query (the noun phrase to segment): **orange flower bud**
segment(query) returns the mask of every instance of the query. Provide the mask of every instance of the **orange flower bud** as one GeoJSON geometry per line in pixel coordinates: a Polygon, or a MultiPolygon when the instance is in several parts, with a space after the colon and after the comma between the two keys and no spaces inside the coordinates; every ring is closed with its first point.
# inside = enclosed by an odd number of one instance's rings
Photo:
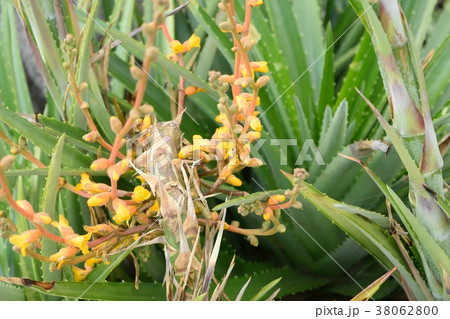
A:
{"type": "Polygon", "coordinates": [[[285,201],[286,197],[283,195],[272,195],[268,200],[268,205],[277,205],[285,201]]]}
{"type": "Polygon", "coordinates": [[[267,85],[270,80],[270,77],[268,76],[261,76],[261,78],[260,76],[256,82],[256,86],[259,88],[261,88],[267,85]]]}
{"type": "Polygon", "coordinates": [[[251,158],[246,164],[246,166],[251,167],[259,167],[263,165],[263,164],[262,160],[261,160],[257,158],[251,158]]]}
{"type": "Polygon", "coordinates": [[[91,132],[86,134],[82,137],[86,142],[93,143],[97,141],[100,136],[100,135],[97,131],[93,131],[91,132]]]}
{"type": "Polygon", "coordinates": [[[234,81],[234,76],[232,75],[228,75],[224,74],[226,75],[221,75],[219,78],[219,80],[220,82],[231,83],[234,81]]]}
{"type": "Polygon", "coordinates": [[[115,134],[119,134],[119,133],[123,127],[123,125],[121,121],[116,117],[115,116],[111,116],[110,119],[110,126],[112,130],[115,134]]]}
{"type": "Polygon", "coordinates": [[[34,222],[41,225],[48,224],[49,224],[53,221],[52,220],[48,214],[44,212],[40,212],[33,215],[33,222],[34,222]]]}
{"type": "Polygon", "coordinates": [[[202,88],[194,86],[189,86],[185,88],[185,94],[188,96],[201,92],[208,92],[203,88],[202,88]]]}
{"type": "Polygon", "coordinates": [[[35,213],[35,212],[31,204],[26,200],[19,200],[15,202],[25,211],[29,214],[34,215],[35,213]]]}
{"type": "Polygon", "coordinates": [[[0,169],[3,170],[8,170],[12,165],[14,163],[15,157],[14,155],[5,155],[0,161],[0,169]]]}

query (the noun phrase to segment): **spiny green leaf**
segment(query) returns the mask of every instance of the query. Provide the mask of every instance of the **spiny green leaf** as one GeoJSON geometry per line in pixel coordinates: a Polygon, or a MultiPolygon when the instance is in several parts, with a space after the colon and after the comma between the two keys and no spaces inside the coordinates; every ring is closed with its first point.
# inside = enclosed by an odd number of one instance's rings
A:
{"type": "MultiPolygon", "coordinates": [[[[0,111],[0,119],[8,125],[26,138],[49,155],[50,155],[54,146],[57,142],[57,138],[32,124],[25,119],[15,114],[8,109],[1,106],[0,111]]],[[[85,167],[89,167],[92,160],[69,144],[64,144],[64,148],[62,162],[66,166],[74,168],[85,167]]]]}
{"type": "Polygon", "coordinates": [[[70,282],[56,282],[54,287],[50,290],[42,290],[38,288],[33,288],[45,294],[64,297],[79,298],[87,300],[124,301],[161,301],[165,300],[165,288],[159,283],[140,283],[139,290],[135,289],[134,283],[124,282],[70,282]]]}
{"type": "MultiPolygon", "coordinates": [[[[62,134],[57,143],[52,153],[52,157],[48,169],[48,174],[43,194],[43,199],[42,206],[43,212],[46,212],[52,220],[55,220],[55,208],[58,194],[59,182],[64,143],[65,143],[65,134],[62,134]]],[[[43,238],[41,254],[47,257],[57,252],[58,250],[57,244],[53,241],[47,238],[43,238]]],[[[60,271],[51,272],[49,269],[49,264],[45,262],[42,263],[43,275],[43,281],[52,281],[61,280],[61,275],[60,271]]],[[[46,229],[52,232],[52,229],[48,228],[46,229]]]]}
{"type": "Polygon", "coordinates": [[[279,283],[282,278],[281,277],[274,280],[261,288],[254,296],[250,298],[250,301],[256,301],[260,300],[273,288],[279,283]]]}
{"type": "Polygon", "coordinates": [[[397,269],[397,267],[394,267],[394,268],[379,278],[361,292],[353,298],[352,299],[351,301],[366,301],[372,298],[375,293],[379,290],[381,286],[397,269]]]}
{"type": "Polygon", "coordinates": [[[399,251],[394,241],[389,237],[387,232],[374,223],[369,221],[364,217],[351,213],[345,211],[335,207],[338,202],[320,193],[311,185],[304,183],[305,187],[301,191],[301,195],[312,204],[349,235],[353,238],[376,258],[386,267],[399,267],[399,272],[404,278],[416,297],[421,300],[425,297],[407,268],[399,251]]]}

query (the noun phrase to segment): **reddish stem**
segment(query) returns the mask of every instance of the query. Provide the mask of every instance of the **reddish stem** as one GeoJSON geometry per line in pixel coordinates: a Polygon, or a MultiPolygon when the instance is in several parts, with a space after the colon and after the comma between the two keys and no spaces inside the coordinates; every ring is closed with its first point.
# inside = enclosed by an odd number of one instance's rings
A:
{"type": "Polygon", "coordinates": [[[173,40],[168,30],[167,26],[165,22],[163,22],[163,24],[161,26],[162,30],[164,34],[164,35],[169,43],[173,41],[173,40]]]}
{"type": "Polygon", "coordinates": [[[41,233],[41,235],[46,237],[53,241],[61,243],[65,243],[64,239],[52,233],[47,230],[40,224],[36,224],[33,220],[33,213],[28,212],[18,205],[12,196],[10,192],[4,172],[0,170],[0,180],[1,188],[7,201],[10,206],[23,216],[34,225],[36,229],[38,229],[41,233]]]}
{"type": "Polygon", "coordinates": [[[251,8],[249,0],[246,0],[246,10],[245,15],[244,30],[243,32],[244,36],[248,36],[249,32],[251,17],[251,8]]]}

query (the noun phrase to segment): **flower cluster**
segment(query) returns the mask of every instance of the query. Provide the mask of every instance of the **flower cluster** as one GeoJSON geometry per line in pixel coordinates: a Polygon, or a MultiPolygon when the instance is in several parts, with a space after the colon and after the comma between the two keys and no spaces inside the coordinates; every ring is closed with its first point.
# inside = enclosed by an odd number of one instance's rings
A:
{"type": "MultiPolygon", "coordinates": [[[[228,20],[220,24],[220,28],[223,32],[232,34],[235,46],[231,49],[235,52],[236,59],[235,72],[231,75],[211,71],[209,75],[209,81],[212,89],[216,90],[220,96],[218,107],[220,113],[215,119],[221,125],[210,139],[205,139],[199,135],[193,135],[193,144],[184,146],[179,153],[179,158],[197,161],[203,164],[213,160],[217,161],[217,180],[213,188],[213,191],[224,182],[236,187],[242,186],[242,181],[234,174],[246,167],[257,167],[263,164],[260,159],[251,157],[251,144],[260,139],[262,126],[255,108],[261,103],[258,94],[259,90],[269,82],[270,78],[264,74],[257,78],[256,73],[267,73],[269,69],[266,61],[249,61],[248,53],[255,44],[255,40],[249,36],[250,14],[248,9],[244,25],[237,23],[232,4],[228,1],[222,1],[218,7],[227,14],[228,20]],[[231,86],[232,92],[232,102],[228,99],[227,92],[231,86]]],[[[250,1],[249,3],[252,7],[261,5],[263,1],[250,1]]]]}
{"type": "MultiPolygon", "coordinates": [[[[194,161],[196,182],[198,175],[213,176],[217,179],[214,185],[206,185],[210,193],[216,191],[227,192],[219,187],[223,182],[238,188],[243,183],[235,174],[246,167],[257,167],[262,165],[262,160],[251,156],[252,143],[261,138],[262,127],[256,108],[260,103],[259,90],[269,82],[270,78],[263,74],[269,71],[267,61],[250,61],[248,53],[256,43],[249,34],[251,8],[262,5],[262,0],[247,0],[245,21],[241,24],[237,23],[232,2],[223,0],[219,4],[219,8],[226,13],[229,20],[219,25],[223,32],[230,33],[234,39],[235,66],[233,75],[210,71],[209,80],[211,88],[219,93],[217,122],[219,126],[209,140],[194,134],[193,143],[176,149],[171,156],[171,170],[178,170],[175,175],[183,175],[185,184],[174,186],[176,196],[187,196],[180,203],[192,202],[190,206],[175,213],[171,211],[164,213],[162,208],[171,209],[169,191],[148,175],[134,177],[135,172],[141,174],[138,168],[140,158],[131,147],[124,153],[124,145],[136,137],[136,143],[145,144],[153,131],[159,131],[152,106],[145,104],[144,98],[150,67],[158,59],[159,51],[153,44],[157,30],[163,30],[172,51],[167,57],[184,68],[185,54],[200,46],[200,38],[194,34],[184,43],[171,39],[164,22],[164,11],[168,9],[168,1],[157,0],[154,21],[143,25],[143,32],[147,39],[142,67],[137,67],[132,58],[130,72],[137,82],[135,91],[129,102],[133,105],[129,113],[110,117],[110,127],[116,136],[111,144],[102,137],[91,115],[89,105],[81,93],[88,87],[87,83],[77,83],[75,74],[78,55],[75,38],[68,34],[62,46],[68,58],[64,65],[68,73],[69,85],[68,89],[86,119],[89,132],[82,137],[88,143],[97,143],[101,151],[89,168],[104,177],[102,182],[97,182],[94,174],[82,173],[78,184],[72,185],[60,177],[57,190],[64,189],[86,199],[91,212],[101,211],[110,217],[107,222],[83,226],[85,234],[80,234],[71,227],[66,217],[62,213],[55,221],[45,212],[36,212],[27,200],[16,201],[10,192],[4,172],[15,162],[12,154],[0,160],[0,197],[5,198],[11,207],[27,219],[34,228],[17,233],[17,228],[4,212],[0,212],[0,231],[23,256],[27,255],[49,263],[51,271],[72,265],[75,281],[84,280],[97,264],[109,262],[110,254],[130,247],[136,240],[151,240],[159,236],[165,236],[172,255],[177,256],[174,265],[177,276],[185,271],[190,254],[187,241],[197,234],[200,224],[221,224],[219,213],[210,211],[201,190],[189,191],[188,178],[180,166],[180,159],[194,161]],[[43,237],[58,243],[58,249],[46,256],[42,255],[43,237]],[[180,229],[176,213],[185,214],[181,217],[183,224],[180,229]],[[217,162],[215,169],[207,166],[212,160],[217,162]],[[122,188],[120,181],[127,180],[126,186],[122,188]],[[231,88],[231,99],[227,93],[231,88]]],[[[296,200],[298,194],[294,190],[290,193],[272,195],[265,201],[259,201],[239,207],[239,212],[243,215],[253,212],[263,217],[264,221],[261,229],[241,229],[236,221],[226,225],[225,229],[247,236],[251,244],[257,245],[257,236],[265,236],[286,231],[279,220],[280,210],[299,204],[296,200]]],[[[184,77],[180,76],[177,90],[178,96],[178,112],[171,112],[177,126],[184,111],[184,98],[205,90],[194,86],[185,87],[184,77]]],[[[0,131],[0,137],[10,145],[14,155],[20,154],[43,170],[46,166],[26,150],[26,142],[22,137],[17,145],[0,131]]],[[[172,180],[169,189],[178,182],[172,180]]]]}

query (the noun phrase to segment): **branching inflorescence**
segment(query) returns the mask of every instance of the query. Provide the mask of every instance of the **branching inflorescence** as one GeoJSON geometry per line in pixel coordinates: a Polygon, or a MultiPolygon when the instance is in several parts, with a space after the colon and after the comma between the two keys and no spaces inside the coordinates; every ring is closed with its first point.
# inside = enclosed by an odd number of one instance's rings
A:
{"type": "MultiPolygon", "coordinates": [[[[20,234],[14,234],[17,230],[13,222],[3,212],[0,218],[2,232],[20,253],[50,263],[50,269],[58,269],[71,264],[76,281],[84,280],[99,262],[109,263],[111,254],[125,249],[139,240],[149,242],[158,237],[164,237],[177,278],[186,273],[191,277],[193,272],[201,272],[201,259],[196,238],[200,229],[220,226],[223,221],[220,214],[209,209],[203,195],[221,193],[234,196],[244,193],[222,188],[224,183],[238,188],[243,183],[235,174],[244,168],[262,166],[262,161],[251,156],[251,145],[261,137],[261,125],[256,108],[260,102],[258,93],[271,79],[265,75],[258,75],[269,71],[266,61],[250,61],[248,53],[256,43],[250,35],[251,9],[264,3],[260,0],[246,0],[246,12],[243,24],[237,22],[232,0],[219,2],[219,8],[227,15],[227,21],[220,23],[222,32],[230,33],[234,41],[235,67],[232,75],[210,71],[209,80],[211,88],[219,93],[218,107],[220,114],[215,118],[220,125],[209,140],[194,134],[193,143],[177,141],[178,127],[185,110],[184,99],[205,89],[186,85],[184,77],[179,76],[177,108],[172,122],[156,123],[153,107],[145,103],[144,95],[151,67],[158,59],[160,52],[154,45],[156,34],[162,29],[172,51],[168,58],[183,67],[186,53],[200,47],[200,38],[194,34],[184,43],[171,38],[164,21],[164,14],[168,7],[168,1],[158,0],[153,2],[155,7],[153,22],[143,24],[142,30],[146,40],[146,48],[142,66],[137,66],[132,57],[130,72],[137,83],[132,102],[132,109],[127,116],[110,116],[110,126],[116,137],[111,145],[101,135],[90,113],[90,107],[81,94],[89,87],[87,83],[77,83],[75,72],[78,59],[77,41],[71,34],[67,35],[62,47],[68,57],[63,67],[67,70],[69,84],[68,93],[72,95],[85,118],[90,131],[82,138],[89,143],[98,142],[101,148],[98,158],[93,161],[90,168],[95,171],[106,171],[110,183],[98,183],[88,174],[84,172],[78,185],[72,185],[63,178],[59,178],[59,187],[85,198],[90,208],[101,208],[110,213],[112,221],[84,226],[85,234],[77,234],[62,213],[56,221],[45,212],[36,212],[28,201],[14,199],[8,186],[5,171],[13,164],[15,155],[20,155],[40,168],[47,168],[27,148],[23,138],[16,144],[0,131],[0,137],[10,145],[13,154],[2,159],[0,165],[1,197],[35,227],[20,234]],[[171,125],[177,129],[170,131],[171,146],[160,146],[138,155],[132,148],[124,151],[125,145],[132,139],[139,144],[157,142],[153,136],[155,132],[160,135],[171,125]],[[59,251],[49,256],[42,255],[39,250],[43,236],[61,245],[59,251]],[[134,190],[119,189],[118,183],[121,178],[127,178],[137,173],[134,190]],[[169,155],[168,161],[156,165],[162,152],[169,155]],[[148,166],[148,160],[160,170],[157,174],[148,166]],[[215,178],[211,185],[200,178],[215,178]],[[231,97],[227,93],[231,87],[231,97]]],[[[266,200],[243,205],[239,209],[239,213],[244,216],[253,212],[263,217],[261,229],[242,229],[237,222],[225,223],[226,230],[247,236],[251,244],[258,245],[257,236],[264,236],[286,231],[280,220],[280,210],[293,206],[302,206],[296,199],[298,192],[293,190],[284,195],[269,196],[266,200]]]]}

